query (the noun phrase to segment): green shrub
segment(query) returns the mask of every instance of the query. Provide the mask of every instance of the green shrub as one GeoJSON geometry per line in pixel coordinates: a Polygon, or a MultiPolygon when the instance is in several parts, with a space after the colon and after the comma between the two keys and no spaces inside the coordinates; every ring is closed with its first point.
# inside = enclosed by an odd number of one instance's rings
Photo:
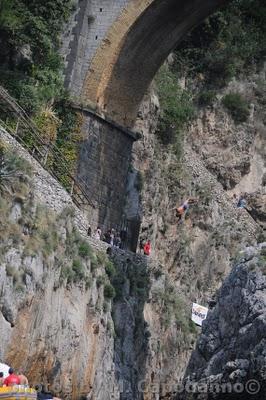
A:
{"type": "Polygon", "coordinates": [[[90,276],[86,276],[85,279],[85,287],[87,291],[92,285],[92,278],[90,276]]]}
{"type": "Polygon", "coordinates": [[[30,179],[32,175],[32,169],[29,162],[19,156],[7,146],[6,146],[4,142],[0,140],[0,192],[16,193],[18,197],[19,195],[23,196],[28,193],[29,189],[29,185],[30,179]]]}
{"type": "Polygon", "coordinates": [[[185,90],[181,89],[178,83],[178,77],[171,70],[166,67],[162,67],[156,77],[161,108],[161,112],[158,127],[157,133],[161,141],[165,145],[175,145],[177,158],[181,158],[182,150],[183,135],[182,130],[187,123],[191,120],[194,114],[194,109],[191,95],[185,90]]]}
{"type": "Polygon", "coordinates": [[[65,282],[66,280],[69,285],[74,279],[75,274],[73,270],[70,266],[63,266],[61,269],[60,278],[60,282],[61,284],[65,282]]]}
{"type": "Polygon", "coordinates": [[[250,66],[252,67],[259,62],[263,62],[266,54],[266,30],[265,26],[266,6],[264,0],[232,0],[226,7],[212,15],[190,32],[178,46],[175,53],[176,57],[175,69],[181,74],[196,77],[201,76],[208,85],[216,88],[224,86],[234,77],[246,71],[250,66]]]}
{"type": "Polygon", "coordinates": [[[91,272],[94,272],[97,268],[99,265],[98,266],[97,256],[95,256],[95,253],[91,259],[91,272]]]}
{"type": "Polygon", "coordinates": [[[83,241],[82,241],[79,246],[78,251],[79,256],[83,258],[87,258],[91,256],[92,254],[92,249],[90,245],[87,242],[83,241]]]}
{"type": "Polygon", "coordinates": [[[246,101],[239,93],[232,93],[234,92],[227,94],[223,97],[222,102],[223,104],[230,113],[235,122],[238,123],[244,122],[248,119],[249,113],[248,103],[246,101]]]}
{"type": "Polygon", "coordinates": [[[203,90],[205,91],[201,91],[198,98],[198,102],[200,106],[207,106],[211,104],[215,101],[216,97],[216,92],[213,90],[203,90]]]}
{"type": "MultiPolygon", "coordinates": [[[[76,170],[79,143],[82,137],[81,128],[83,117],[71,107],[69,95],[64,88],[63,79],[63,70],[64,66],[62,58],[59,52],[60,38],[64,24],[70,16],[73,9],[73,0],[56,0],[52,2],[16,0],[12,1],[0,0],[0,17],[1,37],[4,45],[0,47],[0,82],[19,103],[33,118],[41,129],[42,110],[52,106],[58,123],[54,125],[54,141],[67,161],[67,166],[63,165],[60,157],[48,157],[48,164],[64,187],[70,191],[71,185],[69,174],[75,175],[76,170]],[[18,51],[24,46],[29,49],[29,58],[18,57],[18,51]]],[[[36,141],[27,131],[22,131],[23,139],[30,148],[34,148],[36,141]]],[[[45,140],[47,129],[42,129],[45,140]]],[[[6,115],[1,111],[4,120],[6,115]]]]}
{"type": "Polygon", "coordinates": [[[113,299],[115,297],[116,293],[114,288],[111,284],[107,283],[106,285],[105,283],[104,290],[104,296],[108,299],[113,299]]]}
{"type": "Polygon", "coordinates": [[[72,268],[73,270],[75,275],[74,276],[74,281],[76,282],[85,279],[85,273],[83,265],[79,259],[75,259],[74,261],[73,259],[72,268]]]}
{"type": "Polygon", "coordinates": [[[97,263],[99,266],[103,266],[107,264],[108,263],[108,259],[106,254],[104,252],[100,251],[97,254],[97,263]]]}
{"type": "Polygon", "coordinates": [[[107,274],[109,278],[111,278],[116,274],[116,270],[114,265],[112,261],[109,260],[106,265],[105,268],[106,274],[107,274]]]}
{"type": "Polygon", "coordinates": [[[99,275],[101,276],[98,276],[96,280],[96,284],[98,288],[104,284],[106,280],[104,275],[99,275]]]}
{"type": "Polygon", "coordinates": [[[105,301],[104,300],[103,307],[103,312],[106,313],[109,311],[109,303],[105,301]]]}
{"type": "Polygon", "coordinates": [[[1,35],[5,44],[0,50],[0,56],[3,66],[10,75],[9,80],[3,73],[5,70],[0,74],[0,79],[16,98],[18,98],[28,112],[36,111],[36,105],[43,103],[47,103],[53,99],[57,98],[63,87],[63,81],[61,72],[63,64],[57,50],[59,46],[59,38],[62,28],[69,17],[72,9],[72,0],[56,0],[52,2],[45,3],[41,0],[37,0],[30,2],[22,0],[16,0],[11,2],[6,0],[1,0],[1,35]],[[28,60],[19,61],[17,57],[17,49],[25,45],[30,46],[31,56],[28,60]]]}

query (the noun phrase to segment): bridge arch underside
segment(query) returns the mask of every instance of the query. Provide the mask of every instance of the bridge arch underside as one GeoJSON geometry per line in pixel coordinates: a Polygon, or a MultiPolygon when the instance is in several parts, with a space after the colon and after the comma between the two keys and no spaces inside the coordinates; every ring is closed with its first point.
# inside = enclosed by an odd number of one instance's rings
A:
{"type": "Polygon", "coordinates": [[[98,110],[106,113],[111,119],[125,127],[132,127],[134,123],[142,99],[157,71],[170,53],[187,32],[229,0],[132,0],[123,14],[117,20],[108,33],[93,59],[84,84],[83,93],[84,101],[94,105],[98,110]]]}

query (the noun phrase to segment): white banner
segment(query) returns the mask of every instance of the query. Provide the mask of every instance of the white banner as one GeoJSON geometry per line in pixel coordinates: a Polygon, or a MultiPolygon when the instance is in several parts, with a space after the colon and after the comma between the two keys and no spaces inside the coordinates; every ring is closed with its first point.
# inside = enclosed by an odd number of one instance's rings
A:
{"type": "Polygon", "coordinates": [[[197,325],[202,326],[202,322],[206,319],[208,311],[208,308],[202,306],[196,303],[193,303],[192,310],[192,321],[196,323],[197,325]]]}

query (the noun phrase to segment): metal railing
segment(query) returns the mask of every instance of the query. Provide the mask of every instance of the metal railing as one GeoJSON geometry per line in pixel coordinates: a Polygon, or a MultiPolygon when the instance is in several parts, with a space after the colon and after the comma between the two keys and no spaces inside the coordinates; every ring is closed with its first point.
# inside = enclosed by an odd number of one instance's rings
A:
{"type": "Polygon", "coordinates": [[[1,85],[0,88],[0,108],[4,114],[8,116],[12,115],[13,126],[10,126],[7,122],[0,118],[0,122],[7,131],[42,165],[44,169],[48,171],[54,178],[56,178],[69,193],[74,203],[80,208],[85,208],[88,206],[95,208],[94,204],[87,194],[90,192],[88,185],[81,179],[77,180],[69,171],[69,163],[59,148],[54,143],[48,143],[44,140],[42,132],[40,131],[20,105],[9,94],[1,85]]]}

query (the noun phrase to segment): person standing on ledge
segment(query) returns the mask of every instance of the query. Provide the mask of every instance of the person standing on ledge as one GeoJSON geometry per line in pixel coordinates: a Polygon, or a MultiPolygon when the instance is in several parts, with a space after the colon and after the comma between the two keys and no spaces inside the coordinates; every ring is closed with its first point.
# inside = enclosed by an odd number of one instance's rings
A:
{"type": "Polygon", "coordinates": [[[95,239],[100,240],[101,239],[101,235],[102,233],[100,227],[98,226],[96,231],[95,234],[95,239]]]}

